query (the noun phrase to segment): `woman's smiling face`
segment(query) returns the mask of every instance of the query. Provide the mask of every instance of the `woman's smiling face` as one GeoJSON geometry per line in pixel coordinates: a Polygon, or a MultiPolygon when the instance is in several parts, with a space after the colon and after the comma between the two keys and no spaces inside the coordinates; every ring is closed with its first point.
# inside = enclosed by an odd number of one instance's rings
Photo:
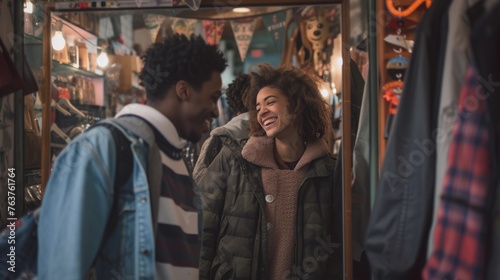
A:
{"type": "Polygon", "coordinates": [[[281,139],[292,136],[294,134],[298,134],[297,128],[294,125],[295,114],[290,114],[289,109],[289,103],[287,97],[282,93],[280,89],[272,87],[264,87],[258,92],[256,100],[256,104],[257,120],[266,133],[266,136],[281,139]]]}

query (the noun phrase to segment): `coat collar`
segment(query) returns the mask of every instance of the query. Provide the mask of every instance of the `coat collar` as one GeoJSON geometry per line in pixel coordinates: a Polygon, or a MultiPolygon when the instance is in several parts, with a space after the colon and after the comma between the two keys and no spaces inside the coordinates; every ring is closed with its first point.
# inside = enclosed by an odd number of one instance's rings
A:
{"type": "Polygon", "coordinates": [[[239,140],[248,139],[249,135],[250,127],[249,118],[249,114],[250,113],[246,112],[235,117],[229,121],[226,125],[219,127],[213,129],[210,134],[212,136],[228,136],[235,140],[239,140]]]}
{"type": "MultiPolygon", "coordinates": [[[[275,160],[273,154],[274,138],[270,138],[265,136],[251,136],[243,148],[242,153],[243,158],[252,163],[263,168],[278,169],[278,165],[275,160]]],[[[294,170],[299,170],[315,160],[329,154],[326,142],[321,139],[308,144],[304,153],[297,164],[294,170]]]]}

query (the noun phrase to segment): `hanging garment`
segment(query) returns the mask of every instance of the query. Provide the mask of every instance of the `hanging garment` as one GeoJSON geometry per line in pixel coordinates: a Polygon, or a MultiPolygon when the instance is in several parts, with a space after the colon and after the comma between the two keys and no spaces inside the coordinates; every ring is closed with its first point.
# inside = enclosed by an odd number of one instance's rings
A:
{"type": "MultiPolygon", "coordinates": [[[[500,279],[500,266],[498,265],[500,262],[500,190],[500,175],[498,172],[498,152],[497,155],[497,164],[496,162],[497,170],[497,177],[496,179],[497,183],[496,187],[495,206],[494,210],[492,213],[492,218],[489,222],[493,227],[491,238],[490,249],[492,253],[487,261],[486,279],[500,279]]],[[[498,144],[499,139],[498,136],[496,139],[498,144]]]]}
{"type": "MultiPolygon", "coordinates": [[[[466,75],[467,68],[470,64],[471,59],[470,34],[470,25],[466,10],[479,0],[457,0],[451,4],[448,13],[449,17],[449,28],[447,36],[447,42],[441,90],[439,108],[439,112],[437,130],[441,136],[439,141],[436,144],[436,176],[435,181],[434,204],[433,209],[437,209],[443,184],[443,180],[447,169],[447,159],[448,151],[452,138],[452,129],[456,119],[461,88],[466,75]]],[[[434,235],[433,234],[437,219],[437,211],[434,211],[433,218],[433,224],[431,228],[430,236],[434,235]]],[[[433,241],[431,237],[429,240],[428,253],[428,257],[433,250],[433,241]]]]}
{"type": "Polygon", "coordinates": [[[500,17],[498,16],[500,12],[500,0],[483,0],[484,10],[489,12],[475,22],[471,31],[471,43],[473,51],[473,56],[477,65],[479,74],[486,82],[488,91],[493,85],[496,89],[499,86],[500,78],[500,17]],[[497,2],[495,6],[491,7],[491,2],[497,2]]]}
{"type": "MultiPolygon", "coordinates": [[[[369,216],[369,184],[367,180],[367,184],[355,186],[352,187],[352,220],[353,242],[353,247],[352,251],[353,259],[359,262],[363,251],[364,243],[364,236],[366,232],[366,227],[369,216]]],[[[351,99],[351,153],[354,148],[360,118],[360,114],[365,84],[364,80],[355,62],[351,58],[350,63],[351,99]]],[[[342,153],[339,152],[335,169],[335,181],[337,185],[342,185],[342,153]]],[[[341,145],[340,152],[342,149],[342,143],[341,145]]],[[[369,172],[367,168],[365,172],[369,172]]]]}
{"type": "Polygon", "coordinates": [[[371,266],[373,279],[419,279],[422,269],[425,264],[428,234],[431,223],[435,168],[435,129],[437,125],[437,110],[439,103],[439,91],[441,87],[443,60],[446,43],[448,17],[447,13],[451,0],[436,1],[425,14],[417,30],[411,64],[406,71],[405,88],[400,100],[398,112],[393,124],[387,146],[386,156],[380,178],[379,186],[366,237],[366,250],[371,266]]]}
{"type": "Polygon", "coordinates": [[[352,253],[354,261],[353,266],[353,275],[354,279],[370,279],[370,274],[369,265],[364,248],[365,244],[364,239],[366,232],[370,215],[370,210],[369,154],[369,109],[368,84],[365,84],[361,104],[358,128],[353,149],[353,155],[352,162],[353,166],[352,173],[352,242],[352,253]]]}
{"type": "Polygon", "coordinates": [[[471,42],[474,59],[477,63],[481,83],[487,91],[491,92],[488,102],[490,116],[492,123],[494,138],[492,139],[493,145],[492,156],[494,154],[492,172],[496,177],[495,193],[494,207],[490,218],[487,222],[492,228],[488,235],[487,246],[487,266],[485,279],[500,279],[500,177],[500,109],[500,73],[500,16],[500,5],[498,0],[489,1],[487,0],[483,3],[485,7],[484,11],[489,12],[472,24],[471,31],[471,42]]]}
{"type": "Polygon", "coordinates": [[[438,212],[438,219],[434,236],[434,250],[423,272],[424,279],[484,279],[486,259],[487,233],[491,228],[487,218],[492,209],[492,197],[494,197],[492,165],[493,157],[491,150],[493,144],[492,123],[488,113],[487,98],[489,94],[479,82],[479,77],[475,68],[470,67],[467,72],[467,80],[462,89],[458,117],[453,130],[453,137],[448,156],[448,169],[445,179],[438,212]]]}

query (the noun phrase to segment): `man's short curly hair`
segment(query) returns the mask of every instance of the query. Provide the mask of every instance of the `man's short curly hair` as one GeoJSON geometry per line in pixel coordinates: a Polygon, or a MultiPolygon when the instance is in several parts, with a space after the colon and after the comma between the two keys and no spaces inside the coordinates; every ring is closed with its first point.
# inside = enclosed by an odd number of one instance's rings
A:
{"type": "Polygon", "coordinates": [[[309,74],[302,70],[289,66],[285,66],[275,69],[268,64],[258,65],[259,73],[253,72],[250,74],[251,78],[251,87],[245,99],[245,103],[250,113],[250,125],[251,135],[264,135],[265,132],[257,121],[256,102],[257,95],[262,88],[269,87],[279,89],[288,100],[289,104],[289,112],[295,116],[294,123],[298,128],[299,134],[305,142],[311,142],[328,134],[331,130],[331,107],[322,96],[320,90],[321,80],[315,75],[309,74]]]}
{"type": "Polygon", "coordinates": [[[184,80],[197,90],[199,90],[204,82],[209,81],[214,71],[215,72],[223,73],[227,65],[224,56],[216,46],[209,45],[199,36],[193,36],[189,39],[183,35],[175,34],[174,36],[167,38],[162,42],[154,43],[144,54],[141,58],[143,63],[143,68],[139,75],[142,84],[146,90],[149,101],[162,100],[165,96],[167,91],[179,81],[184,80]]]}
{"type": "Polygon", "coordinates": [[[232,111],[236,113],[242,113],[249,112],[245,105],[243,101],[244,95],[246,91],[250,88],[250,76],[247,74],[240,74],[232,83],[228,85],[226,92],[227,100],[229,106],[232,111]]]}

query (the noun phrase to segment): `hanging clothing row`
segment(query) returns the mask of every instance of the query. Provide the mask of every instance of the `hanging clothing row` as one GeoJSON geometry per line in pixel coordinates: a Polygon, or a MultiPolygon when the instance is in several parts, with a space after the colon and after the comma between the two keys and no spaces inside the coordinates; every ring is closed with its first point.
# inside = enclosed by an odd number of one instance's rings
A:
{"type": "Polygon", "coordinates": [[[500,254],[499,223],[500,201],[498,160],[499,162],[500,99],[497,90],[500,80],[500,19],[500,5],[498,0],[443,0],[434,2],[423,18],[418,28],[411,62],[406,74],[404,88],[389,139],[375,202],[366,237],[366,248],[374,279],[500,279],[500,254]]]}

